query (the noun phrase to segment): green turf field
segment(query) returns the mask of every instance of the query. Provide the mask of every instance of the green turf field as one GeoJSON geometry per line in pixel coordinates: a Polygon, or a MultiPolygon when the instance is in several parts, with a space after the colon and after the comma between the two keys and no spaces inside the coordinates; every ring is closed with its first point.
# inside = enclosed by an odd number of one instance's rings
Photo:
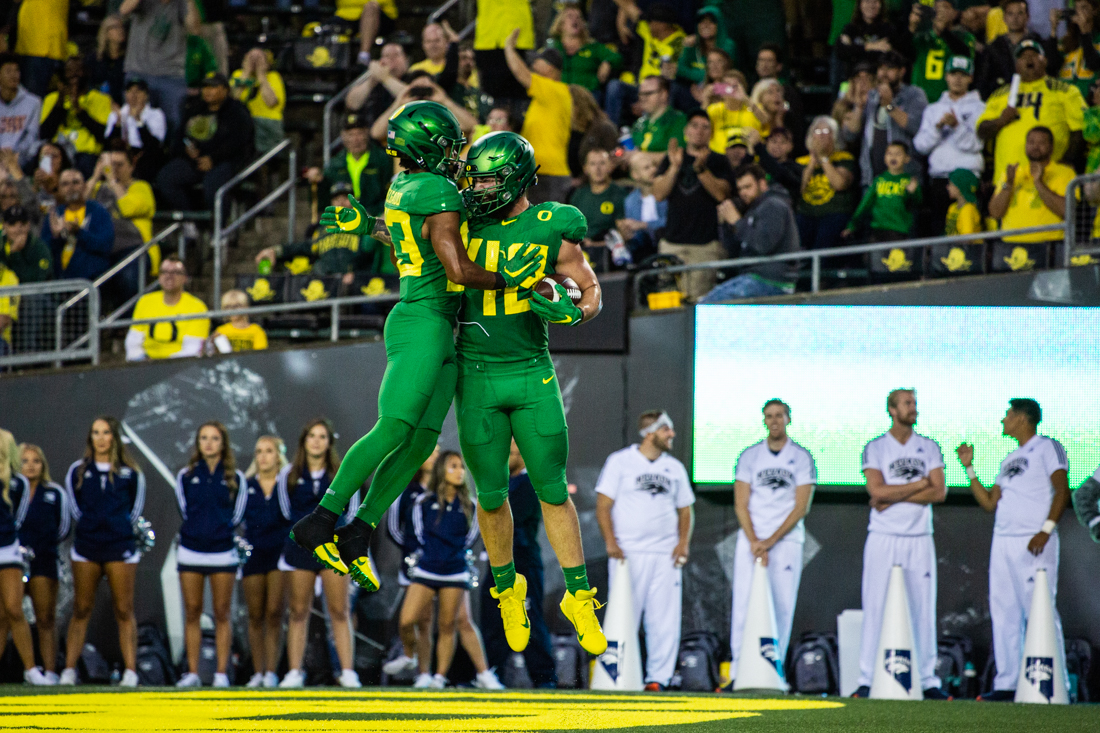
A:
{"type": "Polygon", "coordinates": [[[1100,706],[1081,705],[1052,707],[970,702],[897,702],[801,697],[770,698],[727,695],[633,694],[578,692],[529,692],[485,693],[474,691],[417,692],[391,688],[353,691],[325,688],[290,691],[143,689],[137,692],[85,687],[43,692],[41,687],[0,686],[0,731],[444,731],[448,733],[515,731],[631,730],[640,733],[714,733],[743,730],[754,733],[872,731],[885,733],[967,731],[1075,733],[1100,730],[1100,706]]]}

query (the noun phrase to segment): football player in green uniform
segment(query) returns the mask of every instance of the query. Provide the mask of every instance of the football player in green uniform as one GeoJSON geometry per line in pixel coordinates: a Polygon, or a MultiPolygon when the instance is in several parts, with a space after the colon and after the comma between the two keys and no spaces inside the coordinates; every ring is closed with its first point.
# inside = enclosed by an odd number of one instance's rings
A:
{"type": "Polygon", "coordinates": [[[352,199],[352,208],[327,208],[320,222],[329,229],[360,234],[369,233],[392,243],[393,256],[400,274],[400,300],[388,316],[384,330],[387,362],[378,397],[378,420],[372,429],[350,448],[317,509],[293,527],[291,537],[334,571],[350,574],[358,584],[371,591],[380,586],[368,559],[369,538],[388,508],[436,446],[441,426],[453,399],[457,376],[453,332],[464,286],[488,290],[513,288],[543,268],[544,255],[534,247],[504,259],[491,271],[472,262],[463,245],[464,209],[455,181],[462,169],[458,153],[465,141],[458,123],[448,110],[436,102],[418,101],[399,108],[389,120],[387,153],[398,158],[404,170],[395,177],[385,201],[384,228],[352,199]],[[352,496],[373,472],[371,486],[354,519],[336,534],[334,524],[352,496]]]}
{"type": "Polygon", "coordinates": [[[521,651],[528,645],[530,626],[525,607],[527,580],[516,572],[512,557],[513,525],[508,499],[510,447],[513,437],[525,461],[530,478],[541,503],[547,534],[564,572],[567,591],[559,607],[576,629],[581,646],[593,654],[603,654],[608,644],[594,613],[596,590],[588,585],[577,511],[567,492],[565,473],[568,450],[568,434],[562,399],[548,348],[547,322],[573,326],[595,317],[601,309],[601,288],[579,245],[588,228],[584,215],[574,207],[553,201],[533,206],[524,193],[534,182],[537,168],[531,144],[513,132],[494,132],[479,139],[468,151],[462,195],[470,219],[467,250],[472,261],[492,271],[533,244],[544,257],[543,266],[517,288],[468,289],[464,294],[458,341],[458,383],[456,409],[462,451],[478,489],[478,519],[495,583],[491,595],[499,600],[505,634],[511,649],[521,651]],[[553,302],[530,290],[549,272],[571,277],[583,292],[579,304],[574,304],[561,284],[556,285],[559,297],[553,302]]]}

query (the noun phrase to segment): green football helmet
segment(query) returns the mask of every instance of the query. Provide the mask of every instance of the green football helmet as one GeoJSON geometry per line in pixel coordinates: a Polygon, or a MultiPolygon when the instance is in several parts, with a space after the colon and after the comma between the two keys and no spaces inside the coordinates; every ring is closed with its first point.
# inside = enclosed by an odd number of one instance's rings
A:
{"type": "Polygon", "coordinates": [[[537,166],[533,149],[529,142],[518,134],[506,131],[488,133],[476,141],[469,149],[461,178],[466,180],[461,192],[468,216],[472,218],[483,216],[514,202],[536,181],[537,166]],[[477,187],[477,180],[492,177],[496,185],[485,187],[477,187]]]}
{"type": "Polygon", "coordinates": [[[393,156],[405,155],[419,167],[433,174],[456,180],[462,169],[460,152],[466,140],[454,115],[443,105],[430,101],[415,101],[398,108],[388,121],[387,140],[387,153],[393,156]]]}

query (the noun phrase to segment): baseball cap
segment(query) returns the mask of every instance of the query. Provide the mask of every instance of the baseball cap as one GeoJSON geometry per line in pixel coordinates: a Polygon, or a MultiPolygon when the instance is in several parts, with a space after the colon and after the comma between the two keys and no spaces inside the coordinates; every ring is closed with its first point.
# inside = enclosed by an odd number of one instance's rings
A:
{"type": "Polygon", "coordinates": [[[959,190],[966,201],[973,204],[977,204],[977,195],[979,184],[979,178],[971,171],[964,168],[958,168],[951,172],[948,177],[949,182],[955,185],[959,190]]]}
{"type": "Polygon", "coordinates": [[[330,198],[342,195],[349,195],[354,193],[352,183],[345,181],[338,181],[332,185],[329,192],[330,198]]]}
{"type": "Polygon", "coordinates": [[[1032,39],[1025,39],[1015,46],[1014,57],[1018,57],[1025,51],[1030,49],[1036,51],[1041,56],[1045,56],[1045,51],[1042,44],[1032,39]]]}
{"type": "Polygon", "coordinates": [[[968,56],[952,56],[948,61],[946,73],[963,73],[969,75],[973,75],[973,62],[968,56]]]}
{"type": "Polygon", "coordinates": [[[748,147],[746,140],[740,128],[734,128],[728,133],[726,148],[727,149],[737,146],[748,147]]]}
{"type": "Polygon", "coordinates": [[[366,116],[358,113],[353,112],[346,115],[344,123],[343,129],[347,130],[352,129],[367,128],[370,126],[366,116]]]}
{"type": "Polygon", "coordinates": [[[544,49],[532,58],[532,62],[539,59],[544,61],[560,71],[564,64],[562,54],[557,50],[549,47],[544,49]]]}
{"type": "Polygon", "coordinates": [[[148,84],[143,78],[134,77],[125,82],[125,89],[128,90],[131,88],[136,87],[146,92],[150,91],[148,84]]]}
{"type": "Polygon", "coordinates": [[[212,87],[221,86],[228,87],[228,81],[225,75],[218,72],[210,72],[202,79],[201,86],[206,87],[212,87]]]}

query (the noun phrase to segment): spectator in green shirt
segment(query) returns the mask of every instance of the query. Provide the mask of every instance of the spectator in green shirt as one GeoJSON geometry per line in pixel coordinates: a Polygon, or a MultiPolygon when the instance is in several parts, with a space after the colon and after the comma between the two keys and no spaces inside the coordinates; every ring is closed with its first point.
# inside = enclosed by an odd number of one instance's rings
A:
{"type": "Polygon", "coordinates": [[[622,63],[622,56],[611,48],[592,39],[580,8],[574,4],[566,4],[550,26],[547,46],[558,51],[563,58],[562,83],[580,85],[592,93],[602,102],[602,87],[622,63]]]}
{"type": "Polygon", "coordinates": [[[355,197],[368,213],[379,216],[383,208],[385,195],[392,172],[392,164],[384,149],[371,140],[368,131],[369,125],[365,114],[351,113],[346,116],[341,138],[344,149],[343,154],[335,154],[323,171],[315,166],[307,170],[306,179],[317,186],[316,201],[327,202],[331,197],[330,188],[339,181],[350,183],[355,197]]]}
{"type": "Polygon", "coordinates": [[[216,56],[206,40],[197,35],[188,35],[186,44],[185,77],[190,94],[197,94],[202,82],[208,74],[220,71],[219,65],[216,56]]]}
{"type": "Polygon", "coordinates": [[[875,178],[865,193],[842,236],[849,237],[869,218],[872,241],[879,242],[904,240],[910,237],[913,229],[914,211],[920,202],[921,197],[918,178],[904,171],[910,159],[908,148],[904,143],[895,142],[888,145],[885,154],[886,171],[875,178]]]}
{"type": "Polygon", "coordinates": [[[683,50],[678,61],[673,95],[675,107],[683,108],[685,104],[689,110],[695,107],[691,90],[692,86],[697,88],[707,83],[707,66],[708,54],[714,51],[721,51],[731,59],[737,58],[737,51],[735,43],[726,30],[725,23],[721,10],[717,6],[709,5],[700,9],[697,13],[696,33],[685,38],[683,50]]]}
{"type": "Polygon", "coordinates": [[[609,231],[615,228],[616,221],[624,218],[624,207],[627,191],[611,181],[612,164],[609,153],[602,149],[591,149],[586,152],[584,167],[586,183],[575,189],[568,202],[577,208],[584,214],[588,224],[588,228],[584,244],[588,246],[602,245],[609,231]]]}
{"type": "Polygon", "coordinates": [[[636,151],[662,153],[667,150],[669,139],[676,138],[680,144],[684,145],[683,129],[687,121],[684,113],[670,107],[670,84],[663,76],[651,76],[643,80],[639,86],[639,104],[644,114],[633,124],[631,135],[636,151]]]}
{"type": "Polygon", "coordinates": [[[945,76],[947,60],[954,56],[964,56],[974,60],[976,40],[966,29],[953,29],[959,13],[955,6],[956,0],[936,0],[930,20],[922,9],[923,5],[914,2],[909,18],[909,29],[912,34],[913,52],[909,58],[915,58],[912,68],[911,84],[923,89],[928,100],[938,100],[947,88],[945,76]]]}
{"type": "Polygon", "coordinates": [[[16,204],[3,212],[3,246],[0,252],[0,262],[15,273],[20,283],[25,284],[50,280],[53,276],[53,264],[51,250],[32,230],[30,213],[26,207],[16,204]]]}

